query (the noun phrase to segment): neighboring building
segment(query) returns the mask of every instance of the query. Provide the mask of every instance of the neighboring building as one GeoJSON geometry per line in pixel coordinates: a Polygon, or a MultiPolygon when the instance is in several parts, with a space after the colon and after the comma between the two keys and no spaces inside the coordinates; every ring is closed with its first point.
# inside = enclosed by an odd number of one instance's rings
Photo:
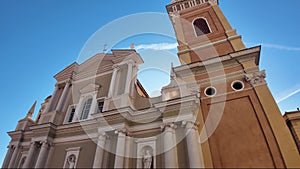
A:
{"type": "MultiPolygon", "coordinates": [[[[241,38],[231,26],[219,8],[217,0],[175,0],[166,7],[175,30],[178,42],[178,56],[182,64],[178,67],[172,67],[170,84],[161,90],[162,96],[154,98],[150,98],[136,78],[138,67],[143,61],[139,54],[133,49],[129,50],[113,50],[111,54],[98,54],[81,64],[73,63],[55,76],[57,81],[52,97],[47,98],[36,121],[32,120],[33,107],[25,118],[20,120],[16,130],[8,133],[12,139],[2,168],[93,168],[175,168],[179,167],[184,168],[223,168],[227,167],[280,168],[300,167],[300,159],[295,142],[265,81],[266,73],[258,68],[261,47],[245,48],[241,38]]],[[[292,128],[293,133],[299,133],[296,128],[292,128]]],[[[295,123],[287,114],[291,124],[295,123]]]]}
{"type": "Polygon", "coordinates": [[[300,152],[300,111],[298,108],[298,111],[290,112],[286,112],[285,116],[284,114],[284,119],[285,119],[288,126],[292,135],[293,135],[294,140],[298,148],[299,154],[300,152]]]}

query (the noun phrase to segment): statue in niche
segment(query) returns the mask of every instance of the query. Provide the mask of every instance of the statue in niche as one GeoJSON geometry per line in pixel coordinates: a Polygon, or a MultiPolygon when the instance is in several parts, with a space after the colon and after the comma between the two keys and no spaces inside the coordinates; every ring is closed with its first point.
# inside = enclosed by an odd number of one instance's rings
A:
{"type": "Polygon", "coordinates": [[[67,160],[69,168],[68,166],[69,169],[74,169],[75,167],[75,163],[76,159],[75,155],[70,155],[67,160]]]}
{"type": "Polygon", "coordinates": [[[152,169],[153,167],[153,157],[151,153],[150,154],[150,150],[145,150],[145,152],[143,156],[142,163],[143,161],[143,169],[152,169]]]}

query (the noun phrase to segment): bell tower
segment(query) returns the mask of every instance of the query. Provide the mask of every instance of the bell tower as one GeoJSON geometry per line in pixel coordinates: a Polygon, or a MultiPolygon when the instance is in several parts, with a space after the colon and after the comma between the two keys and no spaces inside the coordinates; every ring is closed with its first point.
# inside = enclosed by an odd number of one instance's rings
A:
{"type": "Polygon", "coordinates": [[[237,34],[235,29],[233,29],[218,6],[218,0],[173,0],[171,4],[167,6],[167,10],[172,21],[176,34],[179,46],[178,47],[179,52],[178,53],[179,58],[182,64],[187,64],[195,62],[208,60],[208,59],[245,49],[245,46],[241,40],[241,36],[237,34]]]}
{"type": "Polygon", "coordinates": [[[242,41],[241,36],[237,34],[235,29],[232,28],[219,7],[218,0],[173,0],[171,4],[166,7],[175,31],[178,43],[178,56],[181,62],[181,66],[174,68],[174,76],[176,76],[176,80],[188,85],[193,84],[198,88],[200,95],[200,105],[197,116],[197,119],[200,125],[199,129],[203,158],[204,166],[210,168],[291,168],[300,166],[300,157],[293,139],[277,105],[267,85],[266,79],[266,72],[259,69],[259,60],[261,51],[261,47],[246,48],[242,41]]]}

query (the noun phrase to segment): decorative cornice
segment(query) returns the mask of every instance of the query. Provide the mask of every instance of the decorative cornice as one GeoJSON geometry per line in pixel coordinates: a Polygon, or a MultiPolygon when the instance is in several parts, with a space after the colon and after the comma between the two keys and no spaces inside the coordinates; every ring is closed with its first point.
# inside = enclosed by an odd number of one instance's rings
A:
{"type": "Polygon", "coordinates": [[[199,6],[205,4],[209,3],[209,4],[213,5],[217,4],[217,1],[215,0],[172,0],[172,4],[168,5],[172,10],[171,12],[170,10],[171,13],[176,12],[187,10],[187,9],[199,6]]]}
{"type": "MultiPolygon", "coordinates": [[[[178,76],[178,72],[189,70],[189,71],[194,68],[199,67],[204,67],[218,63],[222,63],[226,61],[233,60],[241,57],[242,59],[243,57],[248,58],[251,54],[255,53],[259,53],[261,49],[261,46],[260,46],[255,47],[246,49],[236,52],[221,56],[206,60],[207,61],[201,61],[194,63],[188,64],[190,65],[185,65],[179,66],[174,68],[174,70],[178,76]]],[[[258,54],[257,62],[256,64],[258,64],[259,56],[258,54]]]]}

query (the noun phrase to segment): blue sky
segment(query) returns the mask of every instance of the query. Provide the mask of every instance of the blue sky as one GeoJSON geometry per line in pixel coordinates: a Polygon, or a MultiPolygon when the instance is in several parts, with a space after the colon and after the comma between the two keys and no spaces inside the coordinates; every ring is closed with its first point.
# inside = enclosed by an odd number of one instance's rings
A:
{"type": "MultiPolygon", "coordinates": [[[[86,1],[80,0],[25,0],[0,0],[0,49],[1,63],[0,72],[2,79],[0,86],[1,94],[0,98],[2,121],[0,125],[0,161],[1,165],[6,152],[6,147],[10,140],[5,132],[14,130],[18,120],[24,117],[35,100],[40,104],[47,96],[51,94],[54,88],[55,81],[52,77],[65,67],[77,60],[83,47],[88,39],[99,29],[112,21],[121,17],[137,13],[148,12],[157,12],[166,13],[165,6],[172,0],[111,0],[107,1],[101,0],[90,0],[86,1]]],[[[300,40],[299,35],[300,25],[299,21],[300,15],[299,10],[300,0],[290,0],[282,2],[267,0],[255,0],[247,1],[233,0],[229,1],[221,0],[220,6],[229,21],[242,37],[247,47],[262,44],[262,49],[260,67],[267,70],[267,80],[270,88],[276,100],[280,101],[279,106],[282,112],[293,110],[300,106],[300,79],[297,75],[300,71],[300,40]]],[[[159,43],[173,43],[174,38],[152,35],[141,37],[131,37],[115,45],[115,47],[123,47],[133,40],[137,45],[159,43]]],[[[167,84],[169,65],[162,65],[163,71],[155,70],[160,78],[164,78],[163,82],[167,84]]],[[[158,56],[162,54],[175,62],[174,50],[167,51],[155,51],[158,56]]],[[[146,58],[155,52],[148,50],[139,50],[145,61],[152,62],[153,58],[146,58]]],[[[141,78],[151,76],[146,70],[140,74],[141,78]]],[[[99,45],[99,52],[103,49],[103,45],[99,45]]],[[[145,86],[152,86],[143,80],[145,86]]],[[[161,61],[166,58],[157,58],[161,61]]]]}

